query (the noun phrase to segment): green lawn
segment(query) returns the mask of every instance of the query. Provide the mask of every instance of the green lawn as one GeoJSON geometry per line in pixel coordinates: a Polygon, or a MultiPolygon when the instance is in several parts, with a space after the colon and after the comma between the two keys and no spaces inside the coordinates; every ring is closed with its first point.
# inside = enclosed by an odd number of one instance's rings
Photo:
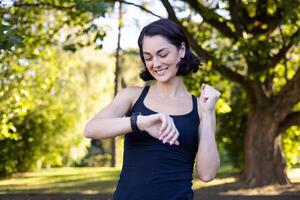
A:
{"type": "Polygon", "coordinates": [[[37,172],[30,172],[22,174],[9,178],[0,180],[0,194],[11,193],[79,193],[102,193],[113,192],[114,188],[119,176],[120,169],[110,168],[95,168],[87,167],[81,168],[63,167],[65,168],[60,168],[44,169],[37,172]]]}
{"type": "MultiPolygon", "coordinates": [[[[0,194],[19,193],[80,193],[84,194],[105,193],[112,193],[119,177],[120,169],[118,168],[100,167],[96,168],[87,167],[79,168],[66,167],[62,168],[45,169],[35,172],[31,172],[15,175],[9,178],[0,179],[0,194]]],[[[220,169],[217,178],[213,181],[208,183],[204,183],[196,179],[193,182],[193,189],[198,189],[204,187],[212,186],[227,183],[232,183],[236,181],[235,176],[228,172],[233,170],[225,167],[220,169]]],[[[289,175],[293,182],[297,182],[300,183],[300,168],[289,171],[289,175]]]]}

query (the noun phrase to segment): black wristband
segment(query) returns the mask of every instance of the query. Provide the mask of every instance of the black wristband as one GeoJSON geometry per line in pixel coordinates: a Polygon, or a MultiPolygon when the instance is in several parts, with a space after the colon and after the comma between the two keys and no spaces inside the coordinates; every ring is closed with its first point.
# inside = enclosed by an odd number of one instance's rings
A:
{"type": "Polygon", "coordinates": [[[137,116],[141,113],[132,113],[131,117],[130,118],[131,127],[133,132],[140,132],[140,131],[137,125],[137,116]]]}

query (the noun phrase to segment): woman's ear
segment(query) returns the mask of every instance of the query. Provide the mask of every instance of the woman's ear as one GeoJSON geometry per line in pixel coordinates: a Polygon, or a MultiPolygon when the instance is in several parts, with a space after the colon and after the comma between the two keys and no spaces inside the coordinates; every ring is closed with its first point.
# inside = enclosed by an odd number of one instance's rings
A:
{"type": "Polygon", "coordinates": [[[179,52],[180,54],[180,58],[184,58],[186,50],[186,46],[184,42],[182,42],[181,45],[179,52]]]}

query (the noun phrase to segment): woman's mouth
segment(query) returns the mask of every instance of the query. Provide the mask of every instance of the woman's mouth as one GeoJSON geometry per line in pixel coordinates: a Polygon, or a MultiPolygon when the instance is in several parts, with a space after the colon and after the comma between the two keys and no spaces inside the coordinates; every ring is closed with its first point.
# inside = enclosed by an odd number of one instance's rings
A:
{"type": "Polygon", "coordinates": [[[164,74],[164,72],[169,68],[164,68],[162,69],[154,70],[155,73],[160,76],[164,74]]]}

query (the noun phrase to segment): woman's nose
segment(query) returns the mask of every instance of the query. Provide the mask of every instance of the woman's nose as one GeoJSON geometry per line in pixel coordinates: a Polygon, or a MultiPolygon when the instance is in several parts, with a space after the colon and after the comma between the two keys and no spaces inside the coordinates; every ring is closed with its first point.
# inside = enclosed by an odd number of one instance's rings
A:
{"type": "Polygon", "coordinates": [[[160,58],[155,58],[154,56],[153,61],[153,67],[156,68],[160,68],[161,64],[160,60],[158,59],[160,58]]]}

